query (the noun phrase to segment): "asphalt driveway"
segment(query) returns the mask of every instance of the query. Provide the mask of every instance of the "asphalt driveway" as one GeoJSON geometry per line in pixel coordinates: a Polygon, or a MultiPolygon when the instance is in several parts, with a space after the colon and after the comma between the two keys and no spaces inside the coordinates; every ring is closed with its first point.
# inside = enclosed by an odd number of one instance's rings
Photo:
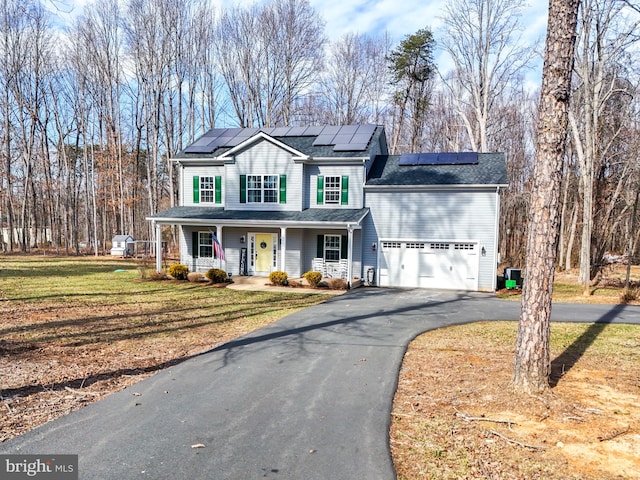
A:
{"type": "MultiPolygon", "coordinates": [[[[388,442],[391,405],[403,356],[410,340],[424,331],[450,325],[481,320],[516,320],[519,315],[519,303],[496,300],[492,295],[433,291],[360,288],[289,316],[273,324],[171,368],[103,400],[0,445],[0,453],[79,454],[81,479],[186,479],[245,480],[262,478],[308,480],[395,479],[388,442]]],[[[589,322],[640,323],[640,307],[594,305],[554,305],[553,319],[589,322]]]]}

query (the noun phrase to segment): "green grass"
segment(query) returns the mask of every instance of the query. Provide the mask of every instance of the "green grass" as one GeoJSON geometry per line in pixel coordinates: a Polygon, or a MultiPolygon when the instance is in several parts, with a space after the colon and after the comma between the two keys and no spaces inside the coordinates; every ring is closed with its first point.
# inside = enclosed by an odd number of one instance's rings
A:
{"type": "Polygon", "coordinates": [[[0,337],[42,345],[62,338],[64,345],[70,346],[130,339],[139,336],[161,337],[217,324],[231,330],[234,322],[242,322],[243,330],[252,325],[256,328],[302,308],[319,303],[326,298],[322,295],[263,291],[244,291],[213,287],[200,283],[143,280],[137,262],[130,260],[118,260],[90,257],[69,258],[65,257],[1,256],[0,261],[0,313],[7,320],[0,323],[0,337]]]}

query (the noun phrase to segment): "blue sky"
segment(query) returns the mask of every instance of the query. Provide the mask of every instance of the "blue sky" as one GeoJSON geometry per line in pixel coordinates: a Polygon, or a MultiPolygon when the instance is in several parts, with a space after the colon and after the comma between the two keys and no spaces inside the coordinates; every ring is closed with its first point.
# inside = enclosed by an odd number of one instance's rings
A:
{"type": "MultiPolygon", "coordinates": [[[[440,36],[439,31],[442,24],[440,19],[444,5],[457,0],[308,0],[326,21],[326,32],[330,40],[335,40],[347,32],[366,33],[379,33],[386,30],[395,45],[406,36],[426,27],[432,28],[437,42],[440,36]]],[[[543,0],[531,0],[532,5],[528,6],[523,13],[522,21],[525,28],[523,34],[523,41],[532,42],[545,36],[548,3],[543,0]]],[[[51,9],[57,8],[60,12],[59,16],[69,18],[81,13],[83,5],[94,0],[49,0],[51,9]]],[[[255,0],[211,0],[216,7],[255,4],[255,0]]],[[[439,55],[436,59],[441,70],[446,70],[446,59],[439,55]]],[[[540,74],[531,72],[529,80],[537,83],[536,77],[540,74]]]]}

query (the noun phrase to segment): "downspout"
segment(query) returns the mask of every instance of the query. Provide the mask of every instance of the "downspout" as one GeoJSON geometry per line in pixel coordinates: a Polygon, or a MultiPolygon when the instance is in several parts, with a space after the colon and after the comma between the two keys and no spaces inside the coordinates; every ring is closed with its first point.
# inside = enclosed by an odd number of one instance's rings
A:
{"type": "Polygon", "coordinates": [[[494,228],[494,247],[492,263],[493,264],[492,271],[493,269],[492,278],[492,291],[495,292],[497,288],[497,274],[499,239],[499,231],[500,209],[500,186],[496,186],[496,212],[494,228]]]}
{"type": "Polygon", "coordinates": [[[353,226],[349,224],[347,225],[348,233],[348,237],[347,266],[347,288],[351,288],[351,283],[353,276],[352,272],[353,270],[352,261],[353,263],[353,226]]]}
{"type": "Polygon", "coordinates": [[[161,227],[159,223],[152,221],[153,229],[155,233],[155,240],[156,244],[155,248],[156,260],[156,271],[161,273],[162,269],[162,244],[161,227]]]}

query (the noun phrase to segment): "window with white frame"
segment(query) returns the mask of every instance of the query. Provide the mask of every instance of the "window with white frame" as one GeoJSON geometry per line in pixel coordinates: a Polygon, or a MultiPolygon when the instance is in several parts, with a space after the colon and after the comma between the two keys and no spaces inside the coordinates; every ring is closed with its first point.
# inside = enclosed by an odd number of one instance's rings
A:
{"type": "Polygon", "coordinates": [[[248,203],[278,203],[279,195],[279,175],[247,175],[247,199],[248,203]]]}
{"type": "Polygon", "coordinates": [[[324,257],[325,261],[339,261],[341,257],[341,240],[342,240],[340,235],[324,235],[324,257]]]}
{"type": "Polygon", "coordinates": [[[212,236],[212,232],[198,232],[198,249],[199,257],[204,258],[211,258],[214,256],[212,236]]]}
{"type": "Polygon", "coordinates": [[[324,185],[324,192],[325,196],[324,201],[325,204],[340,204],[341,200],[341,176],[325,176],[324,185]]]}
{"type": "Polygon", "coordinates": [[[205,203],[215,203],[215,177],[211,176],[200,176],[200,202],[205,203]]]}

